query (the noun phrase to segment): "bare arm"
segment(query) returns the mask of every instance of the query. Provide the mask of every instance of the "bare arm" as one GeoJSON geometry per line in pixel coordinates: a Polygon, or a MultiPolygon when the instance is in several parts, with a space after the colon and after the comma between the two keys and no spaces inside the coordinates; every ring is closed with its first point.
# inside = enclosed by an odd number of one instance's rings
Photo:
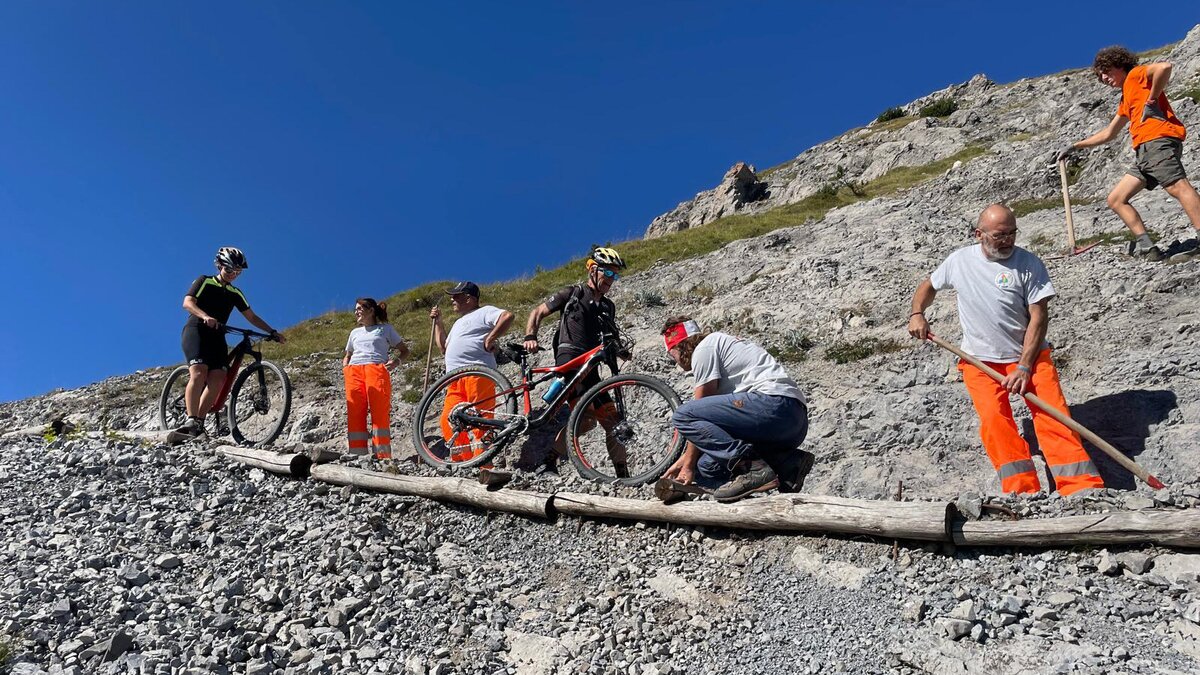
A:
{"type": "Polygon", "coordinates": [[[1025,335],[1018,367],[1004,378],[1003,385],[1011,393],[1024,394],[1028,390],[1033,368],[1047,334],[1049,318],[1048,309],[1049,297],[1029,306],[1030,320],[1025,335]]]}
{"type": "Polygon", "coordinates": [[[283,335],[279,333],[256,314],[251,308],[242,311],[243,316],[253,325],[268,333],[275,335],[281,343],[286,341],[283,335]]]}
{"type": "Polygon", "coordinates": [[[350,351],[345,351],[342,363],[343,368],[348,367],[350,363],[351,355],[352,355],[350,351]]]}
{"type": "Polygon", "coordinates": [[[1145,66],[1150,85],[1149,101],[1156,101],[1158,97],[1162,95],[1168,85],[1170,76],[1172,69],[1172,65],[1166,62],[1148,64],[1145,66]]]}
{"type": "Polygon", "coordinates": [[[1073,144],[1072,147],[1078,149],[1097,146],[1105,144],[1113,140],[1122,131],[1129,121],[1127,117],[1117,114],[1108,125],[1106,128],[1088,138],[1073,144]]]}
{"type": "Polygon", "coordinates": [[[536,337],[541,321],[552,312],[545,303],[541,303],[531,311],[526,324],[526,336],[533,336],[533,339],[525,339],[524,344],[526,350],[532,352],[538,348],[538,342],[536,337]]]}
{"type": "MultiPolygon", "coordinates": [[[[700,450],[689,440],[685,445],[684,451],[680,458],[664,473],[664,477],[686,484],[694,482],[696,466],[700,457],[700,450]]],[[[698,400],[705,397],[717,395],[719,386],[719,380],[714,380],[698,386],[694,390],[694,399],[698,400]]]]}
{"type": "Polygon", "coordinates": [[[507,332],[512,323],[514,317],[512,313],[506,310],[502,310],[501,314],[495,326],[484,339],[484,349],[489,352],[494,352],[496,348],[496,340],[507,332]]]}
{"type": "Polygon", "coordinates": [[[216,319],[208,315],[198,307],[195,297],[188,295],[183,299],[183,307],[188,313],[202,321],[208,328],[216,329],[219,324],[216,319]]]}
{"type": "Polygon", "coordinates": [[[927,338],[929,333],[929,325],[924,313],[934,299],[937,292],[934,288],[930,279],[926,278],[918,287],[913,296],[908,324],[908,331],[911,336],[923,340],[927,338]]]}
{"type": "Polygon", "coordinates": [[[440,308],[435,306],[431,309],[430,316],[432,322],[432,326],[434,341],[437,345],[441,353],[444,355],[446,350],[446,343],[447,335],[441,317],[440,308]]]}

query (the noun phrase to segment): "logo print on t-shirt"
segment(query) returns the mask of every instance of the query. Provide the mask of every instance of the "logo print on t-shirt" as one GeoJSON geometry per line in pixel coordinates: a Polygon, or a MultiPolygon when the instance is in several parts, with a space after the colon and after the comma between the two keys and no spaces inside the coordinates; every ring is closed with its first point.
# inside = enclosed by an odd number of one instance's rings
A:
{"type": "Polygon", "coordinates": [[[1013,288],[1015,284],[1015,275],[1009,271],[1004,271],[997,274],[995,278],[996,287],[1002,290],[1007,290],[1013,288]]]}

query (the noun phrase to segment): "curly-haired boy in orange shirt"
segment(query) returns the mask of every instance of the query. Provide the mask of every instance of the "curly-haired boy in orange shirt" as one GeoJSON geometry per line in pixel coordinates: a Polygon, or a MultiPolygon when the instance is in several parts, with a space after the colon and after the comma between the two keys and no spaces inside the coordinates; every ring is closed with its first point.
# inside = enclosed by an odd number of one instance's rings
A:
{"type": "MultiPolygon", "coordinates": [[[[1128,123],[1137,160],[1108,195],[1107,204],[1123,221],[1136,238],[1132,253],[1150,260],[1162,260],[1163,254],[1150,239],[1140,215],[1129,200],[1143,189],[1153,189],[1160,185],[1179,202],[1196,230],[1200,232],[1200,196],[1188,180],[1181,159],[1185,127],[1176,116],[1164,92],[1171,74],[1171,64],[1164,62],[1139,65],[1136,56],[1123,47],[1113,46],[1100,50],[1094,59],[1093,70],[1100,82],[1122,90],[1122,98],[1115,116],[1105,129],[1084,140],[1071,144],[1058,153],[1059,162],[1073,150],[1101,145],[1112,141],[1128,123]]],[[[1180,262],[1200,254],[1200,250],[1194,247],[1172,257],[1171,262],[1180,262]]]]}

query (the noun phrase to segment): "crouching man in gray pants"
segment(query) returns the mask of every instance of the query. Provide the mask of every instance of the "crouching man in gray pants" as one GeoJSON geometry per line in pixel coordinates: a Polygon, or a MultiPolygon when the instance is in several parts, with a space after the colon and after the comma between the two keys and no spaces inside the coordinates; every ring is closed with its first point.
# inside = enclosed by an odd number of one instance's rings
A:
{"type": "Polygon", "coordinates": [[[710,491],[719,502],[733,502],[758,492],[779,488],[781,492],[798,492],[814,461],[813,455],[798,448],[806,436],[808,426],[806,400],[798,386],[778,362],[759,345],[719,332],[702,332],[697,323],[687,316],[669,318],[662,331],[668,353],[684,371],[695,374],[694,399],[677,408],[671,422],[687,442],[683,455],[664,474],[659,496],[669,502],[674,489],[683,492],[710,491]]]}

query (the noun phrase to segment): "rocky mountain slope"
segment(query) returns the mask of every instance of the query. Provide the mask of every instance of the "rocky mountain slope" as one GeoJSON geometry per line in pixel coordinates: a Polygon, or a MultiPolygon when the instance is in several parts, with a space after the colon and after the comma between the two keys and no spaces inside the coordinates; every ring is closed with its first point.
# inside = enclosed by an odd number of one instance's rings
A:
{"type": "MultiPolygon", "coordinates": [[[[980,551],[901,545],[894,561],[888,542],[758,535],[563,519],[555,526],[439,505],[277,479],[219,463],[201,446],[141,445],[101,430],[153,430],[160,371],[150,371],[0,407],[0,429],[18,429],[65,417],[94,432],[52,442],[11,437],[0,442],[0,651],[6,638],[25,672],[624,672],[1195,672],[1200,664],[1200,557],[1162,550],[980,551]]],[[[822,216],[677,263],[658,264],[623,277],[614,298],[636,347],[632,369],[664,377],[685,395],[690,385],[663,356],[656,330],[666,315],[687,312],[704,324],[756,339],[778,353],[810,397],[811,430],[806,446],[819,457],[806,491],[890,500],[902,482],[906,499],[996,500],[1032,517],[1082,510],[1195,507],[1200,501],[1200,313],[1196,308],[1200,261],[1167,267],[1123,256],[1123,227],[1102,200],[1133,157],[1126,140],[1079,154],[1072,169],[1077,234],[1106,242],[1082,256],[1050,259],[1065,243],[1058,175],[1049,165],[1056,147],[1094,132],[1110,120],[1119,95],[1080,70],[1004,84],[976,77],[903,106],[907,116],[848,132],[760,175],[735,166],[721,186],[657,218],[647,235],[723,226],[722,216],[760,217],[832,191],[848,202],[822,216]],[[1109,493],[1085,498],[1003,499],[977,438],[975,417],[949,355],[910,340],[903,330],[912,289],[948,252],[967,243],[978,211],[1001,199],[1021,211],[1019,244],[1045,255],[1059,296],[1051,305],[1050,337],[1076,419],[1125,450],[1171,487],[1155,494],[1103,460],[1109,493]],[[942,175],[876,198],[855,198],[861,185],[954,156],[964,158],[942,175]],[[958,109],[947,117],[918,117],[922,106],[951,97],[958,109]]],[[[345,420],[336,356],[326,352],[288,362],[298,392],[283,446],[340,448],[345,420]]],[[[1182,94],[1200,90],[1200,26],[1158,57],[1173,62],[1172,102],[1183,122],[1200,126],[1200,105],[1182,94]]],[[[1162,244],[1192,235],[1184,214],[1159,190],[1135,201],[1162,244]]],[[[928,313],[936,333],[959,335],[952,293],[928,313]]],[[[561,479],[519,476],[517,486],[608,491],[565,474],[561,479]]],[[[412,412],[397,387],[395,445],[406,449],[404,421],[412,412]]],[[[1200,142],[1185,143],[1185,165],[1194,168],[1200,142]]]]}

